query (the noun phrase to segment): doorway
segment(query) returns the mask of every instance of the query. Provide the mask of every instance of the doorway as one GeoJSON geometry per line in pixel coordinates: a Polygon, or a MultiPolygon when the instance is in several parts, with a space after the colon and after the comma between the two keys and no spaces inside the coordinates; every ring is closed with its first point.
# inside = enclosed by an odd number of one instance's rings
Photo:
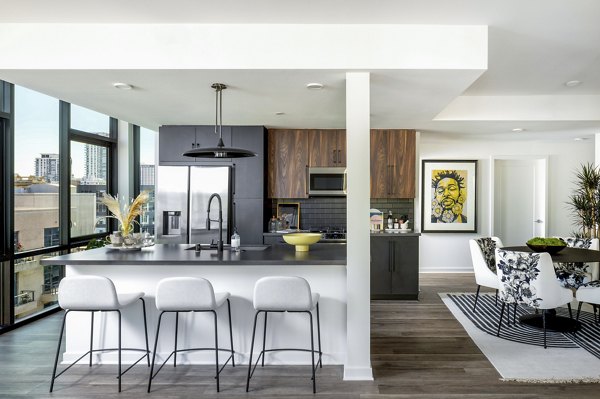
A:
{"type": "Polygon", "coordinates": [[[526,240],[536,236],[545,237],[547,233],[547,157],[526,157],[516,158],[494,158],[492,164],[492,216],[491,227],[492,235],[500,237],[505,246],[525,245],[526,240]]]}

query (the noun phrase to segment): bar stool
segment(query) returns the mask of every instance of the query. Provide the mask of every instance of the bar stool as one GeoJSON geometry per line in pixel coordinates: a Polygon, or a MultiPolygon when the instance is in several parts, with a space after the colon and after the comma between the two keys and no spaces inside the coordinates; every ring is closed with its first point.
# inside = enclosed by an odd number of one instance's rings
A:
{"type": "Polygon", "coordinates": [[[319,311],[319,294],[311,292],[310,284],[302,277],[273,276],[260,279],[255,283],[253,304],[256,311],[255,315],[250,353],[246,392],[249,392],[249,383],[258,363],[262,359],[261,367],[264,367],[264,356],[266,352],[283,351],[302,351],[311,353],[313,393],[316,393],[315,360],[315,353],[319,354],[317,365],[322,368],[322,359],[319,311]],[[310,322],[311,349],[282,348],[274,349],[265,349],[267,321],[267,315],[271,312],[308,313],[310,322]],[[264,313],[263,346],[253,368],[252,361],[257,321],[260,313],[264,313]],[[313,317],[311,310],[316,309],[318,345],[318,351],[314,350],[313,317]]]}
{"type": "Polygon", "coordinates": [[[215,359],[217,392],[219,392],[219,377],[220,373],[228,363],[230,359],[234,368],[235,366],[231,317],[230,292],[215,293],[212,285],[207,279],[190,277],[173,277],[163,279],[158,283],[156,293],[156,307],[161,312],[159,316],[148,384],[148,392],[150,392],[152,381],[173,355],[173,364],[176,368],[176,353],[194,351],[215,350],[215,359]],[[178,318],[180,312],[212,312],[214,317],[215,348],[199,348],[177,349],[178,318]],[[175,313],[175,341],[173,350],[154,374],[154,367],[162,317],[166,313],[175,313]],[[222,306],[227,301],[229,324],[229,332],[231,349],[219,349],[218,344],[217,314],[216,310],[222,306]],[[219,351],[224,351],[232,353],[220,369],[219,368],[219,351]]]}
{"type": "Polygon", "coordinates": [[[118,294],[112,281],[106,277],[98,276],[75,276],[73,277],[66,277],[61,280],[58,291],[58,298],[59,306],[65,310],[54,365],[50,388],[50,392],[53,392],[54,383],[57,378],[82,359],[89,354],[89,366],[92,367],[92,356],[93,352],[118,351],[118,391],[121,392],[121,384],[122,376],[145,357],[150,367],[146,311],[143,292],[127,293],[118,294]],[[57,375],[57,366],[67,315],[71,312],[91,312],[90,350],[68,366],[57,375]],[[121,348],[121,310],[137,301],[141,300],[144,320],[144,326],[146,349],[126,348],[121,348]],[[94,312],[98,311],[109,312],[118,312],[118,348],[93,349],[94,312]],[[132,351],[142,351],[146,353],[122,373],[121,356],[123,350],[132,351]]]}

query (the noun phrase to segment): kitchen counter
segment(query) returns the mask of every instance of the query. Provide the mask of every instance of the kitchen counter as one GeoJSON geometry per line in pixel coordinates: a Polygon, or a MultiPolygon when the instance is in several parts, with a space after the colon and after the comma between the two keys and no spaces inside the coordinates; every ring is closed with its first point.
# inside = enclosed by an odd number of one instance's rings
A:
{"type": "MultiPolygon", "coordinates": [[[[311,244],[309,252],[299,253],[291,245],[273,245],[262,251],[259,246],[246,246],[247,250],[237,253],[226,250],[220,255],[214,250],[186,250],[194,245],[160,244],[139,251],[125,252],[114,249],[101,248],[44,259],[43,265],[65,265],[65,276],[98,275],[110,278],[119,292],[145,292],[149,336],[154,338],[159,313],[155,305],[156,286],[160,280],[170,277],[196,277],[208,279],[216,292],[229,292],[231,296],[231,309],[236,362],[247,365],[252,324],[254,316],[253,291],[256,281],[265,276],[299,276],[308,280],[312,291],[320,294],[319,303],[324,364],[344,364],[347,357],[347,307],[346,244],[311,244]]],[[[267,347],[307,347],[308,318],[303,314],[269,314],[269,323],[276,323],[278,334],[267,334],[267,347]]],[[[179,315],[179,347],[209,347],[214,344],[214,331],[208,315],[188,313],[179,315]]],[[[70,312],[66,324],[66,350],[62,359],[65,364],[75,360],[89,349],[90,315],[84,312],[70,312]]],[[[123,309],[123,341],[130,347],[144,347],[143,319],[138,304],[123,309]]],[[[97,315],[98,321],[94,323],[94,337],[103,337],[102,345],[115,348],[118,342],[117,329],[117,313],[103,312],[97,315]]],[[[265,364],[311,364],[310,356],[303,352],[281,352],[266,355],[265,364]]],[[[157,359],[164,359],[172,351],[175,331],[173,321],[161,325],[161,337],[157,349],[157,359]]],[[[208,351],[184,353],[177,359],[180,364],[214,364],[214,355],[208,351]]],[[[226,313],[219,309],[219,341],[230,347],[226,313]]],[[[107,352],[93,357],[95,363],[116,364],[117,353],[107,352]]],[[[138,355],[123,352],[123,364],[132,364],[138,355]]],[[[261,343],[257,340],[255,354],[261,343]]]]}
{"type": "Polygon", "coordinates": [[[346,244],[319,244],[310,245],[310,250],[306,252],[296,252],[294,247],[290,245],[274,245],[260,251],[260,246],[241,246],[248,249],[237,252],[226,250],[220,255],[215,249],[207,249],[197,252],[193,249],[189,250],[194,245],[186,244],[160,244],[137,251],[122,251],[115,249],[101,248],[48,258],[42,260],[42,265],[113,265],[111,264],[150,266],[155,265],[234,265],[238,266],[249,265],[279,265],[283,266],[306,265],[346,265],[346,244]]]}

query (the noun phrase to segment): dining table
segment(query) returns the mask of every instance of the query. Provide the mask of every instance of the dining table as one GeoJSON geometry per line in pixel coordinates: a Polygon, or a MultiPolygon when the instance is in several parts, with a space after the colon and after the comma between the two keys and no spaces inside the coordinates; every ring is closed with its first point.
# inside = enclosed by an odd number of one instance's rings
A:
{"type": "MultiPolygon", "coordinates": [[[[549,253],[553,263],[587,263],[600,262],[600,251],[588,249],[567,247],[556,253],[549,253]]],[[[556,309],[545,310],[546,316],[546,329],[561,332],[572,332],[576,331],[581,327],[580,323],[570,317],[561,316],[556,314],[556,309]]],[[[543,329],[543,322],[541,313],[522,315],[519,319],[521,323],[537,328],[543,329]]],[[[532,253],[536,252],[531,249],[527,246],[509,246],[501,248],[505,250],[532,253]]]]}

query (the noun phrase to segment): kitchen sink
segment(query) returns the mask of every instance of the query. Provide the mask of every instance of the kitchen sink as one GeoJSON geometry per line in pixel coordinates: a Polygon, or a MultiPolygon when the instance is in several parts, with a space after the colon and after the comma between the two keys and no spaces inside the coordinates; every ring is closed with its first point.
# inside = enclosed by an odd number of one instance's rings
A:
{"type": "MultiPolygon", "coordinates": [[[[243,252],[248,251],[263,251],[269,248],[271,246],[269,245],[245,245],[247,246],[242,245],[239,249],[243,252]]],[[[201,244],[201,250],[204,251],[216,251],[217,249],[216,247],[212,247],[208,244],[201,244]]],[[[223,251],[230,251],[231,247],[229,245],[225,245],[223,249],[225,250],[223,251]]],[[[195,250],[196,246],[194,245],[190,247],[185,249],[186,250],[195,250]]]]}

